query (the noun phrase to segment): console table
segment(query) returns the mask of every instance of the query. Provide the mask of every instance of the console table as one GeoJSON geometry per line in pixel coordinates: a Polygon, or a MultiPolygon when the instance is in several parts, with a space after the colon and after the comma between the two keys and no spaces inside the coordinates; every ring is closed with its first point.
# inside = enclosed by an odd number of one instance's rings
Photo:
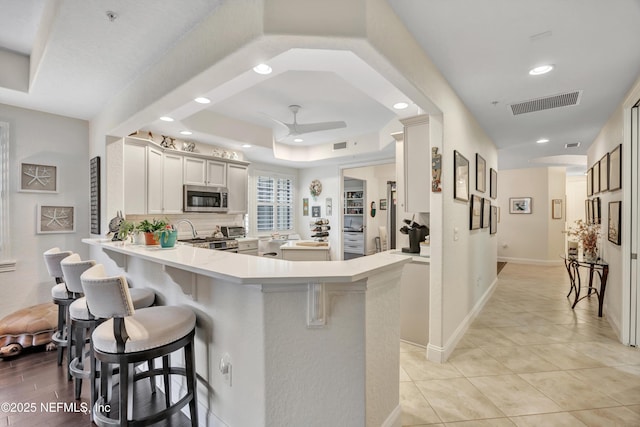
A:
{"type": "Polygon", "coordinates": [[[606,288],[608,272],[608,263],[602,259],[598,259],[594,261],[587,260],[581,256],[576,257],[574,256],[562,255],[570,280],[570,289],[567,298],[574,292],[575,296],[572,308],[573,309],[579,301],[595,293],[598,298],[599,307],[597,316],[602,317],[603,304],[606,288]],[[588,269],[588,286],[586,295],[580,297],[581,287],[581,282],[580,269],[588,269]],[[600,289],[598,290],[594,285],[593,281],[595,273],[599,276],[600,282],[600,289]]]}

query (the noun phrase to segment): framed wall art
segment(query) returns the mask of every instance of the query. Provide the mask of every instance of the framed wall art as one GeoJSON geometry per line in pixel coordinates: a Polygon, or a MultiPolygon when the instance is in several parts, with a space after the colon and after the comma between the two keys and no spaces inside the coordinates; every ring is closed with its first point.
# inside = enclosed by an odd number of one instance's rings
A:
{"type": "Polygon", "coordinates": [[[332,214],[332,198],[329,198],[329,197],[325,199],[326,210],[326,214],[327,216],[331,216],[332,214]]]}
{"type": "Polygon", "coordinates": [[[36,230],[37,234],[68,233],[75,233],[75,206],[65,205],[53,205],[37,204],[37,223],[36,230]]]}
{"type": "Polygon", "coordinates": [[[482,228],[488,228],[490,223],[490,217],[491,203],[490,199],[484,198],[482,200],[482,228]]]}
{"type": "Polygon", "coordinates": [[[387,199],[380,199],[380,210],[387,210],[387,199]]]}
{"type": "Polygon", "coordinates": [[[482,198],[476,195],[471,195],[470,219],[470,230],[473,230],[481,228],[482,222],[482,198]]]}
{"type": "Polygon", "coordinates": [[[455,149],[454,152],[454,199],[462,201],[469,201],[469,161],[455,149]]]}
{"type": "Polygon", "coordinates": [[[600,167],[599,162],[597,162],[592,166],[593,172],[592,181],[593,193],[594,195],[599,193],[600,191],[600,167]]]}
{"type": "Polygon", "coordinates": [[[509,198],[509,213],[514,214],[532,214],[532,197],[520,197],[518,198],[509,198]]]}
{"type": "Polygon", "coordinates": [[[616,201],[614,202],[609,202],[608,209],[608,240],[613,243],[617,245],[621,245],[621,236],[620,232],[621,216],[621,201],[616,201]]]}
{"type": "Polygon", "coordinates": [[[321,215],[321,206],[312,206],[312,217],[317,218],[319,218],[321,215]]]}
{"type": "Polygon", "coordinates": [[[592,206],[592,223],[597,224],[601,224],[601,202],[599,197],[596,197],[592,199],[593,208],[592,206]]]}
{"type": "Polygon", "coordinates": [[[498,178],[497,171],[492,168],[490,168],[490,196],[493,200],[497,198],[497,180],[498,178]]]}
{"type": "Polygon", "coordinates": [[[486,191],[486,162],[484,158],[477,153],[476,154],[476,190],[483,193],[486,191]]]}
{"type": "Polygon", "coordinates": [[[33,192],[58,193],[57,183],[58,185],[57,166],[51,165],[46,165],[27,163],[22,163],[20,170],[20,191],[25,192],[33,192]]]}
{"type": "Polygon", "coordinates": [[[587,176],[586,180],[587,184],[587,196],[589,197],[593,195],[593,169],[589,168],[587,172],[587,176]]]}
{"type": "Polygon", "coordinates": [[[621,188],[621,181],[622,159],[622,145],[620,144],[613,150],[609,154],[609,191],[617,190],[621,188]]]}
{"type": "Polygon", "coordinates": [[[498,213],[498,207],[494,206],[491,206],[490,215],[490,224],[489,228],[490,234],[495,234],[497,233],[498,213]]]}
{"type": "Polygon", "coordinates": [[[553,199],[552,202],[552,219],[562,219],[563,214],[562,213],[562,199],[553,199]]]}
{"type": "Polygon", "coordinates": [[[593,207],[592,202],[590,199],[586,199],[585,202],[585,221],[588,225],[593,223],[593,207]]]}
{"type": "Polygon", "coordinates": [[[303,216],[309,216],[309,199],[307,198],[303,198],[303,216]]]}
{"type": "Polygon", "coordinates": [[[600,190],[601,192],[609,190],[609,171],[608,173],[609,165],[609,152],[603,156],[599,162],[599,168],[600,172],[599,176],[600,186],[600,190]]]}

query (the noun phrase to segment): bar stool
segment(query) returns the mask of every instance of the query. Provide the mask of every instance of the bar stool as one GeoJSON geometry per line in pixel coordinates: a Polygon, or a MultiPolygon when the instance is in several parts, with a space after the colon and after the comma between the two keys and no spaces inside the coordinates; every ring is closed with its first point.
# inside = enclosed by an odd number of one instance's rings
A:
{"type": "Polygon", "coordinates": [[[134,310],[126,278],[122,276],[106,276],[103,264],[97,264],[83,273],[81,279],[90,312],[95,316],[109,319],[97,326],[92,335],[92,342],[95,356],[100,362],[100,395],[92,409],[95,423],[99,426],[116,425],[122,426],[137,425],[149,425],[172,416],[188,403],[189,405],[192,426],[198,426],[195,362],[193,345],[194,341],[196,317],[192,310],[185,307],[171,306],[158,306],[134,310]],[[152,378],[163,374],[165,391],[165,410],[133,420],[133,385],[135,381],[148,377],[152,378]],[[119,410],[119,419],[110,418],[109,414],[114,414],[116,405],[108,400],[110,393],[107,386],[111,365],[117,365],[119,378],[118,406],[119,410]],[[171,405],[170,375],[185,376],[187,387],[185,395],[171,405]],[[163,358],[163,368],[157,369],[152,364],[146,372],[136,373],[132,368],[132,364],[153,359],[159,357],[163,358]],[[170,366],[170,354],[180,349],[184,349],[184,368],[170,366]],[[106,412],[104,408],[109,408],[111,412],[106,412]]]}
{"type": "MultiPolygon", "coordinates": [[[[68,290],[64,281],[60,263],[63,259],[72,254],[72,251],[61,251],[57,246],[44,252],[44,259],[49,273],[55,280],[56,284],[51,290],[52,298],[54,304],[58,305],[58,319],[57,330],[52,336],[52,340],[57,346],[57,358],[58,366],[62,365],[64,348],[68,346],[68,327],[69,307],[72,302],[80,296],[73,293],[68,290]]],[[[70,380],[70,373],[68,374],[70,380]]]]}
{"type": "MultiPolygon", "coordinates": [[[[75,348],[73,360],[69,362],[69,370],[75,381],[75,399],[80,399],[82,380],[89,377],[91,383],[91,404],[95,401],[97,394],[95,384],[95,361],[93,357],[93,350],[89,351],[90,364],[87,370],[84,366],[84,344],[95,328],[103,319],[95,318],[87,308],[86,297],[82,297],[75,300],[69,307],[70,324],[69,335],[73,343],[71,347],[75,348]]],[[[63,259],[60,264],[67,287],[70,291],[78,294],[83,293],[81,278],[82,273],[96,264],[94,260],[83,261],[78,254],[74,253],[63,259]]],[[[144,288],[133,288],[130,292],[134,308],[141,308],[150,307],[155,302],[155,294],[152,290],[144,288]]]]}

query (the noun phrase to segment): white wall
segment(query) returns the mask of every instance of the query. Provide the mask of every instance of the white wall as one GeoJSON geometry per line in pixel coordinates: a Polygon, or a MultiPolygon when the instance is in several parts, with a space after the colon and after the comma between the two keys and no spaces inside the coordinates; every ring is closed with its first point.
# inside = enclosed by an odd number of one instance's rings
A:
{"type": "Polygon", "coordinates": [[[53,278],[49,277],[43,258],[43,252],[54,246],[80,253],[84,257],[89,252],[80,239],[89,236],[89,169],[88,122],[0,104],[0,121],[8,122],[10,127],[9,170],[10,238],[11,258],[17,260],[16,271],[0,273],[0,318],[18,309],[51,300],[50,290],[54,283],[53,278]],[[65,234],[36,234],[36,207],[37,203],[44,204],[75,205],[76,232],[65,234]],[[20,179],[20,166],[22,162],[58,166],[58,194],[18,192],[20,179]]]}
{"type": "Polygon", "coordinates": [[[572,224],[579,219],[585,220],[585,201],[587,197],[586,192],[586,175],[580,175],[578,176],[567,176],[566,183],[566,209],[563,215],[564,219],[569,225],[572,224]]]}

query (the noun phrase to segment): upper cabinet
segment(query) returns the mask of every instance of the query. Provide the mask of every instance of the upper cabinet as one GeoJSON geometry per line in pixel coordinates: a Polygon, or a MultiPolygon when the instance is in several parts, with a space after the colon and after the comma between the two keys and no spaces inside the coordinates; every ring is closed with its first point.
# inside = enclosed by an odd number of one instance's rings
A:
{"type": "Polygon", "coordinates": [[[405,200],[405,211],[415,213],[430,212],[430,191],[431,169],[429,133],[429,119],[428,115],[420,115],[401,120],[401,122],[404,126],[403,146],[404,146],[404,178],[405,200]]]}
{"type": "Polygon", "coordinates": [[[245,164],[228,163],[227,166],[227,179],[226,179],[228,191],[228,205],[229,209],[228,213],[232,214],[237,213],[246,213],[248,201],[248,166],[245,164]]]}
{"type": "Polygon", "coordinates": [[[184,184],[192,185],[196,185],[224,187],[227,185],[226,173],[227,163],[223,161],[214,160],[185,156],[184,159],[184,184]]]}
{"type": "Polygon", "coordinates": [[[126,214],[147,214],[147,144],[127,140],[124,146],[124,202],[126,214]]]}

